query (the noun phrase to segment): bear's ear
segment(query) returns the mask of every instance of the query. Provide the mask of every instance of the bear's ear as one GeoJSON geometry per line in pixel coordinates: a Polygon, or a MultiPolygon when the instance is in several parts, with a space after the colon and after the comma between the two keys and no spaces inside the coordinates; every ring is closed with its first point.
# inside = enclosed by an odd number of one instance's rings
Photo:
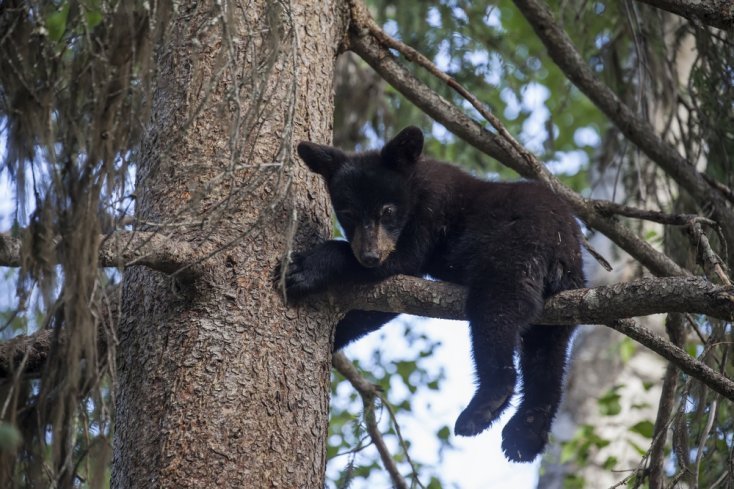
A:
{"type": "Polygon", "coordinates": [[[421,154],[423,147],[424,139],[422,131],[418,128],[414,126],[409,126],[404,129],[384,146],[381,152],[382,159],[389,164],[396,166],[399,169],[405,169],[416,163],[421,154]]]}
{"type": "Polygon", "coordinates": [[[297,151],[302,160],[306,163],[310,170],[321,175],[329,182],[333,175],[344,163],[347,159],[346,154],[338,149],[305,141],[298,144],[297,151]]]}

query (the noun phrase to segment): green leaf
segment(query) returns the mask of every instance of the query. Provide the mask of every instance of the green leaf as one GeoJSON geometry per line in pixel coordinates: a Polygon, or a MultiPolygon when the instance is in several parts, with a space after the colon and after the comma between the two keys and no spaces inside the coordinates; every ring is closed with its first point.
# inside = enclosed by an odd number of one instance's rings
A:
{"type": "Polygon", "coordinates": [[[562,450],[560,456],[560,463],[562,464],[567,463],[575,459],[577,452],[577,448],[574,443],[563,443],[562,450]]]}
{"type": "Polygon", "coordinates": [[[648,420],[644,420],[636,424],[630,428],[630,431],[637,433],[646,438],[652,439],[654,431],[654,426],[652,422],[648,420]]]}
{"type": "Polygon", "coordinates": [[[427,489],[442,489],[443,486],[440,480],[434,476],[433,476],[427,486],[426,485],[427,489]]]}
{"type": "Polygon", "coordinates": [[[584,478],[575,474],[566,475],[563,481],[563,489],[583,489],[587,486],[584,478]]]}
{"type": "Polygon", "coordinates": [[[617,458],[613,456],[609,456],[604,462],[602,467],[606,470],[610,470],[614,469],[614,468],[618,462],[617,458]]]}
{"type": "Polygon", "coordinates": [[[4,422],[0,423],[0,452],[10,453],[14,453],[23,440],[20,432],[14,425],[4,422]]]}
{"type": "Polygon", "coordinates": [[[605,416],[613,416],[619,414],[622,408],[620,402],[621,396],[616,392],[621,386],[615,386],[599,398],[597,402],[599,406],[600,413],[605,416]]]}
{"type": "Polygon", "coordinates": [[[67,1],[61,8],[61,9],[48,15],[46,19],[46,27],[48,31],[49,37],[51,40],[56,42],[60,41],[66,29],[69,11],[69,4],[67,1]]]}
{"type": "Polygon", "coordinates": [[[85,14],[85,19],[88,29],[93,29],[102,22],[103,16],[100,10],[88,10],[85,14]]]}
{"type": "Polygon", "coordinates": [[[623,363],[626,363],[630,360],[637,350],[637,343],[629,338],[624,338],[619,345],[620,357],[623,363]]]}

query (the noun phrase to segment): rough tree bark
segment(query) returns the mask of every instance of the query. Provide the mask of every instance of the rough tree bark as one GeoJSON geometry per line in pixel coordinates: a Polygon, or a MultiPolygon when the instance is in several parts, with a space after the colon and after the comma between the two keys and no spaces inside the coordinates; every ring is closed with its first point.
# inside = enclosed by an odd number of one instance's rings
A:
{"type": "Polygon", "coordinates": [[[298,0],[278,2],[262,0],[247,2],[191,2],[176,9],[166,44],[159,46],[153,116],[137,168],[137,219],[148,224],[137,229],[144,231],[164,230],[174,238],[211,253],[208,259],[189,265],[186,273],[163,274],[141,266],[125,270],[121,323],[119,329],[116,423],[112,484],[116,488],[185,487],[323,487],[330,365],[330,325],[335,324],[335,308],[286,308],[272,284],[273,271],[287,247],[305,247],[329,233],[328,203],[318,181],[293,160],[292,146],[301,138],[328,143],[332,132],[332,73],[346,17],[338,1],[311,2],[298,0]]]}

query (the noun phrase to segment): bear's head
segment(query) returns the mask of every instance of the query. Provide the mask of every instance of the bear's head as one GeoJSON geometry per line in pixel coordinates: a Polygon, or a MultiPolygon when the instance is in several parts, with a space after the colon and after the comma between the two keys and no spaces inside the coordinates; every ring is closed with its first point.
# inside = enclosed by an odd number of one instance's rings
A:
{"type": "Polygon", "coordinates": [[[298,154],[312,171],[323,176],[326,182],[337,218],[344,231],[356,258],[364,267],[375,267],[384,263],[395,248],[401,232],[411,215],[416,198],[411,189],[411,179],[414,168],[420,157],[423,147],[423,134],[417,127],[409,126],[392,139],[379,151],[348,154],[336,148],[303,141],[298,146],[298,154]]]}

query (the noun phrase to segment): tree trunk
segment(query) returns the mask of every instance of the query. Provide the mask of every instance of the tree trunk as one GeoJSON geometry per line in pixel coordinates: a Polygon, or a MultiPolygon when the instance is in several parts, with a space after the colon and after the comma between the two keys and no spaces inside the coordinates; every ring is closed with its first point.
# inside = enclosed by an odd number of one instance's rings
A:
{"type": "Polygon", "coordinates": [[[233,2],[195,2],[178,6],[165,39],[159,44],[152,120],[137,164],[137,229],[160,232],[193,245],[201,257],[171,277],[139,266],[126,269],[117,356],[116,425],[112,481],[113,488],[186,487],[323,487],[330,369],[330,340],[336,317],[334,309],[286,308],[273,283],[274,269],[288,247],[304,248],[329,234],[328,202],[321,183],[294,160],[293,143],[304,138],[326,144],[331,138],[333,105],[332,80],[338,45],[345,28],[346,13],[337,0],[276,2],[257,0],[243,5],[233,2]]]}

